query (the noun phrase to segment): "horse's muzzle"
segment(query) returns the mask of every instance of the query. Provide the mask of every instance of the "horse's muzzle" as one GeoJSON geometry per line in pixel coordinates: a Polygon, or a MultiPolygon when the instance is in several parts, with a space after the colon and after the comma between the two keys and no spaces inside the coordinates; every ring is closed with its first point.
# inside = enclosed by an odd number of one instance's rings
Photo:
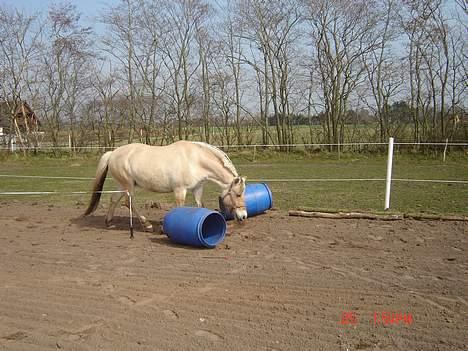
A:
{"type": "Polygon", "coordinates": [[[246,218],[247,220],[247,212],[244,208],[243,210],[235,210],[234,212],[234,216],[238,222],[243,222],[246,218]]]}

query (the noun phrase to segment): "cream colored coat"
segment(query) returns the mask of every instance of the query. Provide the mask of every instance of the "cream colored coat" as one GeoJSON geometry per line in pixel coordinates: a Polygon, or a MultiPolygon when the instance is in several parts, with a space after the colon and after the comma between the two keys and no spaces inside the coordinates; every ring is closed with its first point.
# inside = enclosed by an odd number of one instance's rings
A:
{"type": "MultiPolygon", "coordinates": [[[[106,153],[101,157],[96,174],[91,201],[85,215],[92,213],[97,207],[107,172],[117,181],[120,190],[127,192],[133,196],[135,187],[161,193],[174,192],[177,206],[184,206],[187,191],[192,191],[198,206],[202,206],[203,185],[207,181],[214,182],[222,188],[221,196],[227,209],[231,209],[237,220],[244,220],[247,216],[244,202],[245,178],[239,177],[234,166],[226,154],[219,149],[209,144],[199,142],[179,141],[166,146],[151,146],[143,144],[128,144],[106,153]]],[[[110,224],[116,206],[125,193],[123,192],[113,194],[105,223],[110,224]]],[[[142,223],[148,230],[152,225],[142,216],[138,215],[142,223]]]]}

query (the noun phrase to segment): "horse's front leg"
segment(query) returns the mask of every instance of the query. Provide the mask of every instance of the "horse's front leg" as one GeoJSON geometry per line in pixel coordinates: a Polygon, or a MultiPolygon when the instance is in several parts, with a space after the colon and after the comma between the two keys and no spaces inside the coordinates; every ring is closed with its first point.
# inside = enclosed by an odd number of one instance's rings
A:
{"type": "Polygon", "coordinates": [[[203,190],[203,183],[192,190],[193,195],[195,199],[196,203],[198,207],[204,207],[202,200],[203,190]]]}
{"type": "Polygon", "coordinates": [[[174,189],[174,193],[177,207],[181,207],[184,206],[185,202],[186,195],[187,191],[186,188],[176,188],[178,189],[174,189]]]}

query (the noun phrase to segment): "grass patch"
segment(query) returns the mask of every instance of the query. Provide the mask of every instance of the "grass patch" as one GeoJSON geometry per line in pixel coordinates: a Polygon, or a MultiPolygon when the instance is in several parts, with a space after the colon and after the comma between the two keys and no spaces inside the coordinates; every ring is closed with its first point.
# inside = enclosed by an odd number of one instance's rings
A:
{"type": "MultiPolygon", "coordinates": [[[[344,153],[339,161],[334,154],[275,153],[271,152],[261,156],[257,154],[256,161],[252,162],[252,153],[240,151],[229,153],[239,172],[252,180],[308,178],[326,179],[337,178],[377,178],[384,179],[386,175],[386,155],[372,154],[344,153]]],[[[339,209],[369,211],[379,211],[383,210],[385,185],[385,181],[351,181],[347,182],[268,182],[274,197],[274,206],[282,210],[286,210],[302,206],[317,208],[339,209]]],[[[391,206],[392,211],[437,214],[467,214],[468,184],[411,183],[394,181],[392,185],[391,206]]],[[[98,160],[98,156],[83,156],[74,157],[63,155],[57,159],[41,155],[34,157],[15,157],[6,159],[0,162],[0,174],[41,176],[48,177],[74,177],[93,178],[98,160]]],[[[468,180],[468,157],[462,153],[452,153],[444,164],[440,158],[417,155],[396,153],[393,168],[393,178],[468,180]]],[[[91,189],[92,179],[56,179],[0,177],[0,192],[13,191],[55,191],[60,192],[87,191],[91,189]]],[[[18,196],[0,195],[0,200],[35,201],[58,204],[70,205],[78,202],[85,203],[89,201],[90,195],[62,195],[18,196]]],[[[173,194],[158,194],[141,191],[137,193],[136,203],[140,204],[150,201],[174,203],[173,194]]],[[[217,208],[217,196],[219,189],[210,183],[205,189],[204,199],[206,207],[217,208]]],[[[115,184],[109,177],[105,184],[105,190],[115,190],[115,184]]],[[[190,194],[187,199],[189,204],[195,204],[190,194]]],[[[102,197],[104,202],[108,202],[109,194],[102,197]]]]}

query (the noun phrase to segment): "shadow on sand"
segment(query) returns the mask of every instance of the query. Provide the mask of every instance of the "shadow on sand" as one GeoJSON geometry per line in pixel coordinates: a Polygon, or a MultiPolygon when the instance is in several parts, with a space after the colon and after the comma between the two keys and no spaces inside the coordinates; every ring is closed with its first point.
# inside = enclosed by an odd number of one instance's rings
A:
{"type": "MultiPolygon", "coordinates": [[[[106,230],[104,229],[115,230],[130,233],[130,224],[128,216],[113,216],[112,224],[109,228],[105,224],[105,215],[100,216],[98,215],[91,215],[85,217],[81,216],[70,220],[71,223],[81,228],[91,228],[99,230],[106,230]]],[[[145,235],[150,242],[156,244],[176,248],[180,248],[190,250],[199,250],[205,248],[186,246],[174,243],[164,234],[162,232],[161,221],[151,221],[157,232],[146,232],[137,219],[134,218],[133,223],[135,235],[145,235]]]]}
{"type": "MultiPolygon", "coordinates": [[[[105,223],[105,215],[99,216],[93,215],[88,216],[81,216],[70,219],[71,223],[83,228],[106,229],[129,231],[130,225],[130,221],[128,216],[114,216],[112,222],[111,226],[107,227],[105,223]]],[[[134,219],[133,222],[134,230],[139,232],[143,230],[139,222],[134,219]]]]}

